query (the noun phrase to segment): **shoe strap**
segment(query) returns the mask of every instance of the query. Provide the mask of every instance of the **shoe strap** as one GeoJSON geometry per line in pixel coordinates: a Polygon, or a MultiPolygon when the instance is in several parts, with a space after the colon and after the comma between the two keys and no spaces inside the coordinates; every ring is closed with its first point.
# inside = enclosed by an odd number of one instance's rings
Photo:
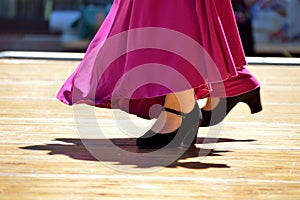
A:
{"type": "Polygon", "coordinates": [[[185,118],[187,114],[184,113],[170,108],[166,108],[164,107],[163,109],[164,111],[172,113],[183,117],[184,118],[185,118]]]}

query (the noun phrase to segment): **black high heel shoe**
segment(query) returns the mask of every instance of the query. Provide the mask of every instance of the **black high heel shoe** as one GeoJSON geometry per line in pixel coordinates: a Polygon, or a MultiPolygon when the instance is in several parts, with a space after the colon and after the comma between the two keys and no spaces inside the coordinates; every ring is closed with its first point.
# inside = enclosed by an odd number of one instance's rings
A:
{"type": "Polygon", "coordinates": [[[164,108],[165,111],[173,113],[182,116],[182,123],[180,127],[174,131],[170,133],[166,133],[162,134],[153,132],[155,131],[150,130],[141,137],[137,139],[137,147],[145,149],[159,149],[163,147],[167,148],[172,147],[172,148],[182,146],[180,145],[186,146],[190,146],[196,143],[198,128],[201,121],[202,117],[199,106],[196,102],[193,109],[190,113],[186,114],[169,108],[164,108]]]}
{"type": "Polygon", "coordinates": [[[252,114],[260,112],[262,109],[261,101],[260,96],[260,88],[251,91],[234,97],[220,98],[220,102],[219,103],[213,110],[209,111],[207,111],[202,108],[201,110],[203,118],[201,122],[200,123],[200,127],[206,127],[215,125],[221,122],[232,109],[235,106],[240,102],[246,103],[250,108],[252,114]]]}

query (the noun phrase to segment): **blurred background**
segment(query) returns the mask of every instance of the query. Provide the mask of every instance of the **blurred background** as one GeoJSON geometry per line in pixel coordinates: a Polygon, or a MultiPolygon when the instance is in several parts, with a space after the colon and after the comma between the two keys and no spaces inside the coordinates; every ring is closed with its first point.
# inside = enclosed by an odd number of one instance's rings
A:
{"type": "MultiPolygon", "coordinates": [[[[0,51],[53,51],[84,52],[88,44],[108,13],[113,0],[0,0],[0,51]]],[[[300,53],[300,0],[232,0],[239,29],[245,50],[247,56],[258,56],[263,55],[293,57],[299,57],[300,53]]]]}
{"type": "Polygon", "coordinates": [[[107,14],[113,1],[114,0],[0,0],[0,51],[83,51],[85,50],[89,42],[103,21],[107,14]]]}

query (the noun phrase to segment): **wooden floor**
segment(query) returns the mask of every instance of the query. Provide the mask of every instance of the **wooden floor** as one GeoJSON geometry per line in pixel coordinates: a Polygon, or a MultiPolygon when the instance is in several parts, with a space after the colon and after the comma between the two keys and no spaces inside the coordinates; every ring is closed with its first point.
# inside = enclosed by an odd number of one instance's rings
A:
{"type": "MultiPolygon", "coordinates": [[[[55,96],[60,86],[77,65],[76,61],[32,60],[0,59],[0,199],[104,199],[198,199],[252,199],[292,199],[296,200],[300,198],[300,66],[287,66],[257,65],[248,67],[261,82],[262,90],[263,112],[251,116],[247,106],[240,104],[234,108],[218,131],[218,126],[214,129],[200,128],[197,148],[191,149],[167,166],[151,164],[145,158],[145,154],[141,153],[144,160],[136,160],[114,154],[109,145],[99,154],[105,154],[100,161],[93,157],[84,144],[102,142],[106,140],[100,138],[81,140],[83,124],[78,123],[75,119],[79,110],[87,107],[69,107],[56,100],[55,96]],[[208,148],[209,154],[204,153],[208,148]]],[[[119,148],[132,153],[136,152],[135,140],[129,138],[138,137],[149,125],[149,121],[131,117],[133,124],[128,124],[125,117],[126,130],[132,131],[132,135],[124,135],[109,109],[96,109],[85,127],[98,126],[91,122],[95,119],[101,129],[119,148]]]]}

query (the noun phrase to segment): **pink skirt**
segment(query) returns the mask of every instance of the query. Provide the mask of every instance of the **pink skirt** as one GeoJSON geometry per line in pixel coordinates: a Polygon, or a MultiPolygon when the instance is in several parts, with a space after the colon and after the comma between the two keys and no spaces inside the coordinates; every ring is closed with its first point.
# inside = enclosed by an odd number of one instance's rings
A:
{"type": "Polygon", "coordinates": [[[70,105],[83,103],[99,107],[120,109],[146,119],[154,118],[158,115],[160,110],[155,105],[163,105],[165,95],[171,93],[194,88],[197,98],[203,98],[209,94],[209,85],[215,83],[221,83],[226,80],[237,75],[238,68],[242,68],[246,63],[230,0],[115,0],[106,19],[90,44],[82,61],[70,77],[64,83],[57,96],[63,103],[70,105]]]}

